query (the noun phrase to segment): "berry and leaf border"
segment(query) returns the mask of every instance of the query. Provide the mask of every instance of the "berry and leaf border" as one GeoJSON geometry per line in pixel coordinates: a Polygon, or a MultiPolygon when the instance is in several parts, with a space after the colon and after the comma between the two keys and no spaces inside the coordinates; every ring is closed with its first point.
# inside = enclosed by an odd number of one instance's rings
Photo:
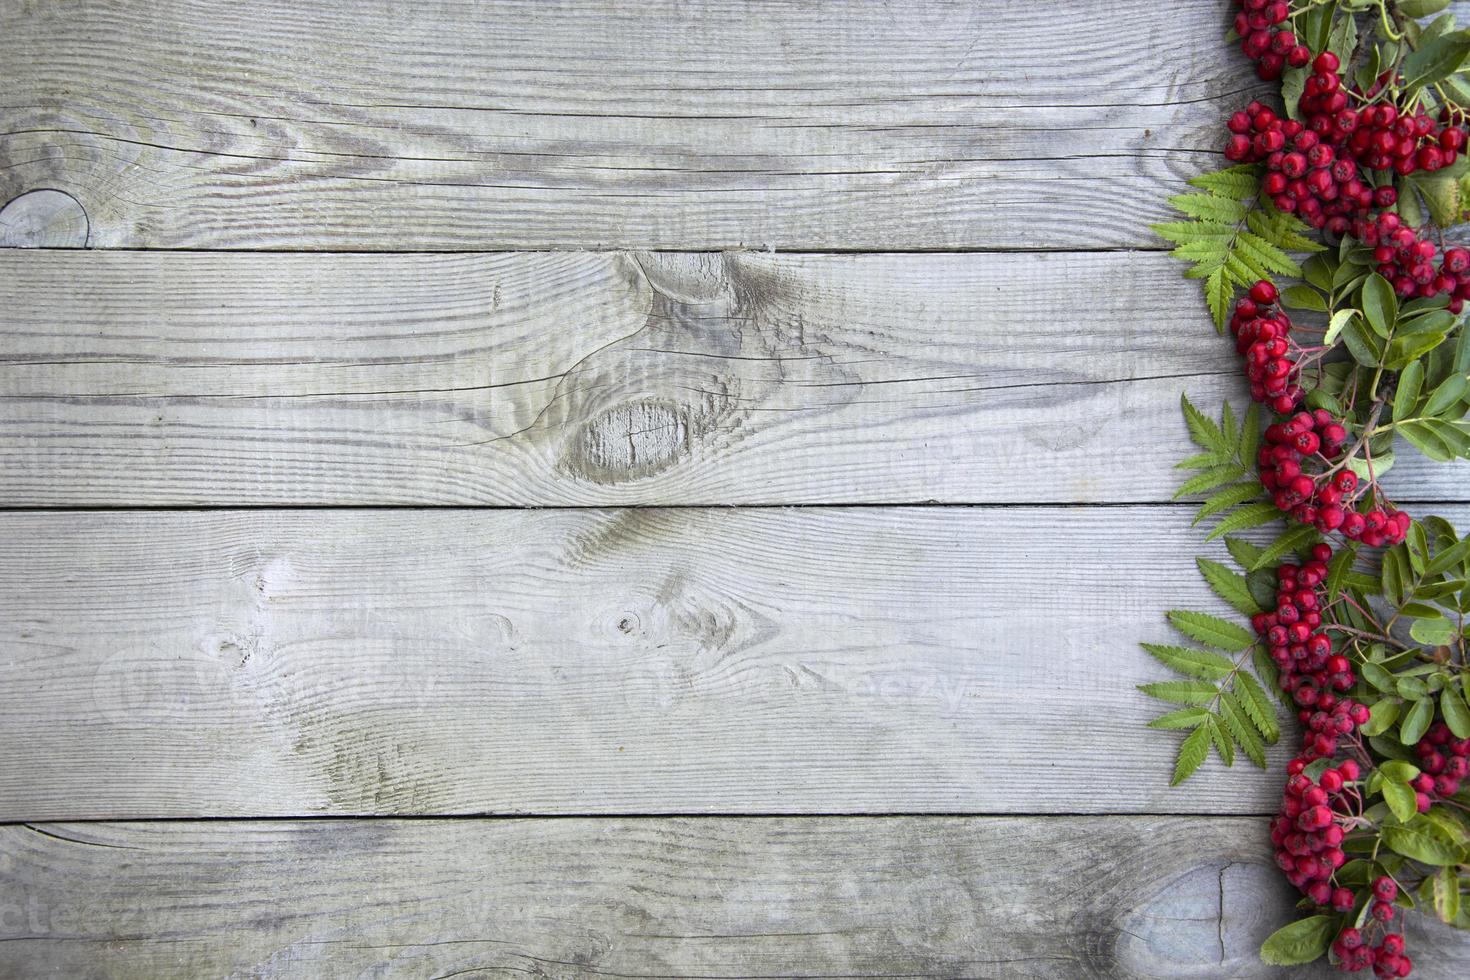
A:
{"type": "Polygon", "coordinates": [[[1254,102],[1228,119],[1225,156],[1234,165],[1190,180],[1195,191],[1170,199],[1185,218],[1154,226],[1201,282],[1212,319],[1241,354],[1252,402],[1242,413],[1226,402],[1217,419],[1183,399],[1184,421],[1199,452],[1179,464],[1192,472],[1175,498],[1205,498],[1194,522],[1211,524],[1207,540],[1222,539],[1233,564],[1199,557],[1199,573],[1242,622],[1195,610],[1171,610],[1167,620],[1182,639],[1143,647],[1177,676],[1140,687],[1171,708],[1149,726],[1184,733],[1173,775],[1175,786],[1191,776],[1213,751],[1229,766],[1238,752],[1263,769],[1282,733],[1276,701],[1296,715],[1302,746],[1288,764],[1281,808],[1269,827],[1277,865],[1301,894],[1302,917],[1278,930],[1262,945],[1263,960],[1285,966],[1328,956],[1343,971],[1406,978],[1414,968],[1402,933],[1406,914],[1425,914],[1470,931],[1470,541],[1440,516],[1412,516],[1395,505],[1381,482],[1404,450],[1441,462],[1470,458],[1470,330],[1461,319],[1470,298],[1470,252],[1445,235],[1470,215],[1470,30],[1459,30],[1445,0],[1238,0],[1232,36],[1262,79],[1281,82],[1276,105],[1254,102]]]}

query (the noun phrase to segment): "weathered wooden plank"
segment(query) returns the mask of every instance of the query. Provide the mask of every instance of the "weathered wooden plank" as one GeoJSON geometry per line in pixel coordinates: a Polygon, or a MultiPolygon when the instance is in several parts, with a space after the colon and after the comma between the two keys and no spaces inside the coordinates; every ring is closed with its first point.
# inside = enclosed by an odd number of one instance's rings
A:
{"type": "MultiPolygon", "coordinates": [[[[765,977],[1247,978],[1316,978],[1334,975],[1323,966],[1285,970],[1265,967],[1255,954],[1263,937],[1293,914],[1289,888],[1266,859],[1261,821],[1247,818],[911,818],[641,819],[118,823],[0,827],[0,873],[11,886],[0,904],[0,973],[18,977],[164,978],[214,976],[277,978],[538,976],[558,978],[765,977]]],[[[1410,931],[1416,977],[1460,978],[1470,966],[1470,945],[1445,928],[1410,931]]]]}
{"type": "Polygon", "coordinates": [[[1162,214],[1164,194],[1217,159],[1221,118],[1266,88],[1220,39],[1228,19],[1221,3],[1174,4],[1165,16],[1148,0],[1060,0],[1044,16],[1011,2],[741,3],[724,0],[648,0],[633,7],[615,0],[306,4],[293,0],[163,0],[143,6],[100,0],[0,4],[0,56],[7,82],[0,126],[0,203],[41,187],[68,192],[86,209],[93,247],[429,249],[570,247],[892,249],[898,248],[1158,246],[1145,227],[1162,214]]]}
{"type": "MultiPolygon", "coordinates": [[[[0,504],[51,506],[210,504],[705,504],[879,502],[1130,502],[1167,500],[1181,479],[1173,463],[1191,452],[1177,408],[1182,388],[1207,405],[1245,394],[1232,346],[1211,334],[1197,289],[1166,256],[1146,253],[834,255],[534,253],[483,255],[341,255],[0,252],[0,307],[6,315],[6,350],[0,353],[0,504]]],[[[1415,499],[1464,499],[1466,469],[1402,461],[1393,484],[1415,499]]]]}
{"type": "Polygon", "coordinates": [[[1162,708],[1134,689],[1164,673],[1136,644],[1168,635],[1162,611],[1171,607],[1222,609],[1193,569],[1197,541],[1184,508],[891,508],[13,513],[0,517],[0,742],[0,819],[476,813],[886,812],[1270,812],[1279,800],[1280,773],[1241,768],[1168,789],[1175,739],[1142,728],[1162,708]]]}

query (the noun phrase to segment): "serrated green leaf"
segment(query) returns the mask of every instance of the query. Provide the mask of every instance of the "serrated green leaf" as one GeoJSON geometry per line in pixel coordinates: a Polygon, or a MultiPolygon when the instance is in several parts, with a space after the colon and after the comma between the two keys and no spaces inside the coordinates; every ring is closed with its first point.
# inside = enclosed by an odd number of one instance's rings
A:
{"type": "Polygon", "coordinates": [[[1239,625],[1209,614],[1188,610],[1170,610],[1167,615],[1172,625],[1184,635],[1208,646],[1231,653],[1241,651],[1254,644],[1255,635],[1239,625]]]}
{"type": "Polygon", "coordinates": [[[1235,227],[1233,223],[1221,223],[1201,221],[1177,221],[1151,225],[1151,230],[1162,237],[1181,245],[1191,242],[1212,239],[1221,239],[1228,246],[1228,242],[1234,237],[1235,227]]]}
{"type": "Polygon", "coordinates": [[[1403,91],[1410,95],[1427,85],[1443,80],[1460,69],[1470,52],[1470,32],[1458,31],[1436,37],[1412,51],[1403,61],[1403,91]]]}
{"type": "Polygon", "coordinates": [[[1263,611],[1250,592],[1245,576],[1235,573],[1223,564],[1202,558],[1197,558],[1196,563],[1202,575],[1215,593],[1244,615],[1252,616],[1263,611]]]}
{"type": "Polygon", "coordinates": [[[1234,457],[1231,454],[1209,451],[1196,454],[1177,463],[1174,468],[1179,469],[1205,469],[1224,465],[1232,461],[1234,457]]]}
{"type": "Polygon", "coordinates": [[[1207,537],[1207,541],[1224,535],[1269,523],[1282,517],[1282,513],[1272,503],[1266,502],[1245,505],[1234,511],[1216,525],[1207,537]]]}
{"type": "Polygon", "coordinates": [[[1147,695],[1170,703],[1188,706],[1202,706],[1212,703],[1218,691],[1215,685],[1199,681],[1166,681],[1141,685],[1137,688],[1147,695]]]}
{"type": "MultiPolygon", "coordinates": [[[[1277,742],[1280,734],[1274,707],[1261,685],[1248,673],[1242,671],[1236,675],[1235,687],[1239,697],[1240,706],[1257,731],[1269,745],[1277,742]]],[[[1267,680],[1274,684],[1274,677],[1267,680]]]]}
{"type": "Polygon", "coordinates": [[[1179,487],[1173,496],[1177,499],[1216,489],[1227,483],[1233,483],[1247,474],[1246,468],[1238,464],[1231,464],[1205,470],[1192,477],[1179,487]]]}
{"type": "Polygon", "coordinates": [[[1217,716],[1213,716],[1207,721],[1205,726],[1209,732],[1211,739],[1222,762],[1228,767],[1233,766],[1234,758],[1234,744],[1217,716]]]}
{"type": "Polygon", "coordinates": [[[1211,740],[1209,723],[1202,725],[1187,737],[1181,745],[1171,786],[1177,786],[1190,776],[1205,760],[1211,740]]]}
{"type": "Polygon", "coordinates": [[[1218,332],[1223,332],[1230,315],[1230,308],[1234,290],[1233,285],[1222,267],[1214,270],[1206,277],[1204,287],[1207,304],[1218,332]]]}
{"type": "Polygon", "coordinates": [[[1165,714],[1148,722],[1146,727],[1165,730],[1176,730],[1188,728],[1192,729],[1204,723],[1211,717],[1211,713],[1204,707],[1187,707],[1165,714]]]}
{"type": "Polygon", "coordinates": [[[1198,175],[1188,181],[1189,185],[1218,194],[1240,200],[1254,198],[1259,191],[1260,175],[1260,166],[1253,164],[1244,164],[1198,175]]]}
{"type": "Polygon", "coordinates": [[[1309,525],[1294,525],[1281,534],[1258,556],[1255,568],[1266,567],[1281,558],[1317,541],[1320,537],[1319,532],[1309,525]]]}
{"type": "Polygon", "coordinates": [[[1192,523],[1196,525],[1207,518],[1257,498],[1263,493],[1259,482],[1252,481],[1234,485],[1219,491],[1206,500],[1198,512],[1192,523]]]}
{"type": "Polygon", "coordinates": [[[1349,543],[1334,554],[1329,564],[1329,571],[1326,584],[1329,602],[1337,598],[1356,559],[1356,546],[1349,543]]]}
{"type": "Polygon", "coordinates": [[[1191,193],[1169,197],[1169,204],[1177,210],[1194,217],[1208,221],[1224,223],[1231,222],[1238,222],[1244,219],[1249,209],[1248,205],[1236,199],[1209,193],[1191,193]]]}
{"type": "Polygon", "coordinates": [[[1301,267],[1277,246],[1257,235],[1247,231],[1240,231],[1236,240],[1238,253],[1242,253],[1249,258],[1255,268],[1293,277],[1301,277],[1301,267]]]}
{"type": "Polygon", "coordinates": [[[1228,676],[1234,668],[1233,663],[1227,658],[1213,652],[1184,647],[1144,642],[1140,645],[1163,664],[1180,673],[1204,680],[1220,680],[1228,676]]]}
{"type": "Polygon", "coordinates": [[[1186,395],[1181,394],[1181,406],[1192,440],[1203,448],[1229,454],[1235,447],[1225,437],[1219,426],[1190,402],[1186,395]]]}
{"type": "Polygon", "coordinates": [[[1232,557],[1243,571],[1249,571],[1255,564],[1256,559],[1264,549],[1250,542],[1240,538],[1226,538],[1225,544],[1232,557]]]}
{"type": "Polygon", "coordinates": [[[1221,694],[1221,710],[1220,715],[1228,732],[1244,753],[1258,768],[1266,768],[1265,744],[1249,719],[1241,699],[1231,692],[1226,691],[1221,694]]]}
{"type": "Polygon", "coordinates": [[[1321,915],[1316,915],[1289,924],[1279,929],[1264,941],[1260,953],[1261,959],[1268,964],[1280,966],[1298,965],[1312,962],[1325,954],[1336,931],[1336,917],[1321,915]]]}

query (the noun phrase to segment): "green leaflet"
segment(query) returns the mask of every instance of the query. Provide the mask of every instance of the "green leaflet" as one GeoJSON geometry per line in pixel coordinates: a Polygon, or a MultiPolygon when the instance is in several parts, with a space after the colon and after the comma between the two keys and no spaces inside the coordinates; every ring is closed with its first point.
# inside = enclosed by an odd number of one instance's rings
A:
{"type": "Polygon", "coordinates": [[[1336,918],[1332,916],[1318,915],[1293,922],[1279,929],[1264,941],[1260,951],[1261,959],[1268,964],[1280,966],[1297,965],[1314,961],[1326,953],[1333,937],[1336,933],[1336,918]]]}

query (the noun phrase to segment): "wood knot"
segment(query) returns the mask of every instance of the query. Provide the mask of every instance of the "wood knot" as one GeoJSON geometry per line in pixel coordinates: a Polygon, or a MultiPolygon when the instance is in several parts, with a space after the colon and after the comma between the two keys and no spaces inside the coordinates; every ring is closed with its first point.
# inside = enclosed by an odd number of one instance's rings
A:
{"type": "Polygon", "coordinates": [[[0,247],[29,248],[82,248],[88,245],[90,231],[89,218],[81,204],[67,192],[51,189],[38,189],[21,194],[0,209],[0,247]]]}
{"type": "Polygon", "coordinates": [[[574,437],[566,461],[568,468],[579,477],[600,483],[621,483],[646,477],[667,469],[690,450],[692,438],[690,414],[684,407],[662,401],[647,399],[617,405],[602,412],[582,425],[574,437]]]}

